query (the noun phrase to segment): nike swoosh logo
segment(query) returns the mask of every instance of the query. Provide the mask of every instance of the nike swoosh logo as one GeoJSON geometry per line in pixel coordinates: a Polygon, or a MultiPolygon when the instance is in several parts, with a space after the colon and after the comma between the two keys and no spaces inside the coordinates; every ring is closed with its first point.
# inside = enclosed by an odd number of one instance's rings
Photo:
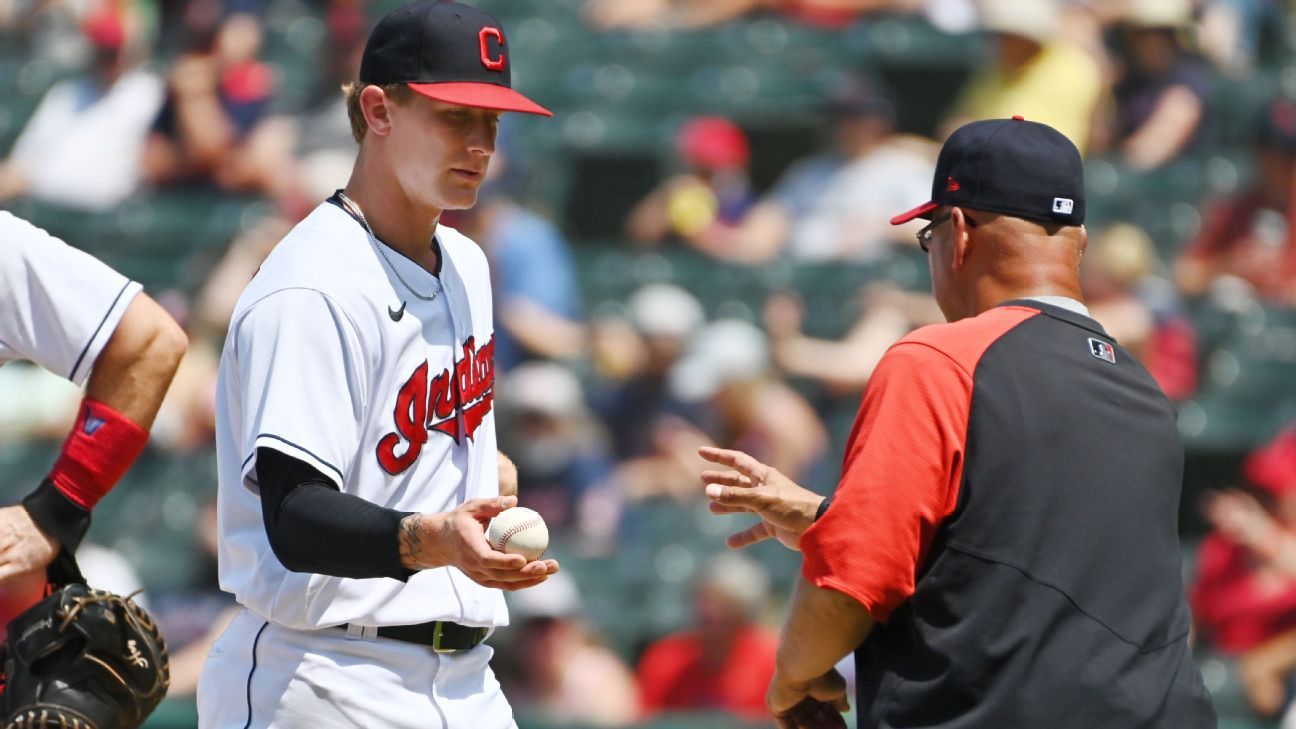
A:
{"type": "Polygon", "coordinates": [[[390,317],[394,322],[398,322],[402,319],[405,312],[407,302],[403,301],[398,311],[389,306],[388,311],[390,317]]]}

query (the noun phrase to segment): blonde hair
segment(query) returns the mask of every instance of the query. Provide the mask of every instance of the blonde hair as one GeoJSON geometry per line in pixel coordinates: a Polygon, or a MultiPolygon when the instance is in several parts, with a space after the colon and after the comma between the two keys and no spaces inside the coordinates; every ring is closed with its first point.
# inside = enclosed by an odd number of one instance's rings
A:
{"type": "Polygon", "coordinates": [[[357,144],[361,144],[368,129],[368,125],[361,106],[361,94],[367,86],[374,85],[383,91],[386,97],[396,104],[404,104],[413,98],[413,93],[406,84],[398,83],[380,85],[376,84],[367,84],[360,82],[348,82],[343,84],[342,89],[345,96],[348,115],[353,136],[357,144]]]}

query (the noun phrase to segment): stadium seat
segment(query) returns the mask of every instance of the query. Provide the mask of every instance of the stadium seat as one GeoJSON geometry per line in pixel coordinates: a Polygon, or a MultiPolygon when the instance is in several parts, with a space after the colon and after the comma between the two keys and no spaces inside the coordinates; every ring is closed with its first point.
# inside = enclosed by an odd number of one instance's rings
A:
{"type": "Polygon", "coordinates": [[[1207,330],[1207,335],[1216,341],[1215,346],[1205,354],[1198,394],[1180,407],[1180,427],[1189,448],[1214,451],[1243,451],[1254,447],[1296,417],[1296,311],[1263,307],[1258,304],[1236,315],[1231,326],[1223,332],[1207,330]]]}

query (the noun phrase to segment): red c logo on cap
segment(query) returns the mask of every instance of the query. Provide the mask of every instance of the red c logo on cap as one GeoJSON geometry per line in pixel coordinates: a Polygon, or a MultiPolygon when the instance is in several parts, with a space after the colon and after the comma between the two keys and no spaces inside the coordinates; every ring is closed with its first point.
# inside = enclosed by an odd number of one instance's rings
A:
{"type": "Polygon", "coordinates": [[[479,31],[480,53],[481,61],[486,68],[493,71],[502,71],[506,63],[506,58],[503,51],[503,36],[501,30],[495,27],[484,27],[479,31]],[[500,50],[498,57],[492,58],[489,46],[488,39],[493,37],[500,50]]]}

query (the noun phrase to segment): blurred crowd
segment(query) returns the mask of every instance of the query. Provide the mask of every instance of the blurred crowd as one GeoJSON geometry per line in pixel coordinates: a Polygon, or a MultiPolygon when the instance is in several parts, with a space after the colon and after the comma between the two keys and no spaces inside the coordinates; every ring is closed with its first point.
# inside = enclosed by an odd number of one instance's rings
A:
{"type": "MultiPolygon", "coordinates": [[[[842,327],[815,326],[814,286],[771,286],[755,307],[713,307],[710,293],[661,276],[612,295],[591,292],[581,262],[612,248],[620,256],[696,260],[717,270],[873,270],[899,260],[926,269],[911,225],[891,227],[889,217],[927,198],[942,136],[968,120],[1018,115],[1059,128],[1096,164],[1155,185],[1184,161],[1220,153],[1246,161],[1233,184],[1215,186],[1180,240],[1166,240],[1137,220],[1106,219],[1091,225],[1083,280],[1094,317],[1141,360],[1174,403],[1198,397],[1212,365],[1197,313],[1205,306],[1232,313],[1296,311],[1296,87],[1256,79],[1292,74],[1291,3],[1266,0],[585,0],[572,16],[585,33],[703,33],[758,19],[836,32],[899,18],[953,37],[981,37],[982,49],[931,129],[902,125],[911,91],[870,68],[834,68],[810,113],[823,130],[818,151],[781,166],[771,184],[755,182],[767,156],[748,121],[700,110],[670,124],[655,160],[660,173],[625,210],[617,242],[569,240],[572,221],[536,202],[523,131],[506,124],[477,206],[442,218],[477,241],[491,258],[496,302],[497,411],[501,445],[518,466],[521,501],[545,515],[559,549],[607,568],[644,505],[690,513],[701,503],[699,445],[739,448],[819,491],[832,488],[839,463],[842,419],[825,417],[824,402],[852,411],[876,363],[893,341],[942,317],[922,285],[862,276],[855,292],[832,303],[842,327]],[[1217,104],[1220,88],[1247,84],[1263,90],[1240,146],[1223,147],[1217,104]]],[[[279,238],[318,202],[346,182],[355,148],[338,86],[355,77],[368,24],[394,4],[353,0],[0,0],[0,50],[53,68],[51,83],[0,157],[0,202],[101,215],[178,191],[262,201],[265,213],[245,222],[196,283],[154,293],[186,326],[192,345],[152,434],[154,450],[197,463],[198,524],[209,522],[216,481],[201,456],[213,448],[214,382],[225,327],[237,296],[279,238]],[[311,68],[288,68],[265,59],[270,26],[318,37],[311,68]]],[[[573,569],[537,589],[512,596],[515,625],[499,636],[498,671],[520,714],[560,725],[627,726],[668,711],[716,711],[759,722],[776,644],[777,590],[788,571],[734,552],[696,560],[676,629],[619,643],[600,633],[616,616],[590,614],[587,597],[603,588],[599,573],[573,569]]],[[[1186,550],[1199,653],[1219,661],[1240,688],[1246,717],[1283,722],[1296,688],[1296,421],[1240,448],[1206,493],[1185,494],[1187,520],[1210,529],[1198,550],[1186,550]]],[[[215,592],[209,526],[193,529],[197,561],[189,587],[151,596],[178,654],[175,694],[192,691],[200,654],[229,604],[215,592]]],[[[0,369],[0,430],[7,442],[37,442],[64,434],[77,397],[29,368],[0,369]]],[[[506,20],[509,4],[479,2],[506,20]]],[[[1282,354],[1296,375],[1296,343],[1282,354]]]]}

